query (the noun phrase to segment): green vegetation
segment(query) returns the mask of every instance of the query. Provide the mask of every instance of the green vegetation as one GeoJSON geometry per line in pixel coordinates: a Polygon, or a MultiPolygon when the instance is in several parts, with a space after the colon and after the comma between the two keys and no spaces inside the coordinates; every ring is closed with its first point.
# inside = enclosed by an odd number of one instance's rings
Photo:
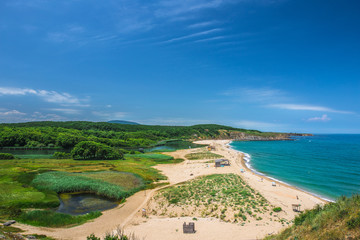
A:
{"type": "Polygon", "coordinates": [[[223,156],[218,154],[217,154],[204,150],[204,151],[193,153],[192,153],[185,155],[186,158],[190,160],[194,160],[209,159],[214,159],[223,158],[223,156]]]}
{"type": "Polygon", "coordinates": [[[71,155],[69,153],[61,152],[56,152],[53,154],[53,158],[58,159],[69,159],[71,155]]]}
{"type": "Polygon", "coordinates": [[[281,207],[277,207],[273,208],[274,213],[275,212],[279,212],[282,211],[281,207]]]}
{"type": "Polygon", "coordinates": [[[91,141],[83,141],[75,145],[75,146],[71,152],[71,155],[73,159],[78,160],[107,160],[122,159],[123,157],[122,153],[119,151],[117,151],[110,147],[104,144],[91,141]]]}
{"type": "Polygon", "coordinates": [[[231,138],[232,134],[243,133],[250,135],[270,137],[280,135],[277,133],[264,133],[259,131],[242,129],[212,124],[206,124],[190,126],[163,126],[133,125],[97,122],[72,121],[74,122],[36,122],[9,124],[0,124],[0,147],[35,147],[40,148],[44,147],[53,148],[60,147],[66,149],[71,149],[77,144],[82,141],[92,141],[105,144],[109,146],[118,148],[146,146],[154,145],[158,142],[163,140],[188,139],[231,138]]]}
{"type": "Polygon", "coordinates": [[[32,211],[25,212],[16,217],[16,220],[23,223],[35,226],[52,227],[59,227],[79,225],[84,223],[89,220],[96,218],[102,215],[100,212],[92,212],[87,214],[75,216],[70,215],[47,210],[34,210],[32,211]]]}
{"type": "MultiPolygon", "coordinates": [[[[106,233],[105,238],[104,236],[103,240],[137,240],[140,238],[137,238],[134,234],[126,235],[125,234],[123,230],[119,227],[113,232],[111,233],[106,233]]],[[[96,237],[94,234],[90,234],[92,235],[87,236],[87,240],[101,240],[101,238],[100,237],[96,237]]]]}
{"type": "Polygon", "coordinates": [[[8,153],[0,153],[0,160],[8,160],[16,158],[12,155],[13,154],[8,153]]]}
{"type": "Polygon", "coordinates": [[[46,172],[36,176],[32,182],[32,185],[40,191],[52,191],[57,193],[72,192],[89,192],[109,198],[118,200],[123,199],[129,196],[133,193],[145,187],[142,183],[142,181],[133,175],[128,173],[112,172],[79,173],[57,172],[46,172]],[[128,185],[128,189],[123,188],[123,184],[128,185]],[[112,182],[108,182],[109,174],[112,182]]]}
{"type": "MultiPolygon", "coordinates": [[[[59,205],[59,200],[57,196],[57,192],[70,191],[91,191],[100,195],[119,199],[128,196],[138,190],[144,188],[156,187],[156,181],[167,179],[158,170],[151,167],[157,164],[160,157],[156,159],[150,157],[142,158],[140,154],[135,157],[131,155],[127,156],[122,160],[98,160],[90,161],[86,160],[78,161],[70,159],[22,159],[4,160],[0,161],[0,218],[7,219],[17,217],[22,213],[26,212],[30,209],[41,209],[54,208],[59,205]]],[[[161,160],[163,163],[176,161],[165,156],[165,160],[161,160]]]]}
{"type": "Polygon", "coordinates": [[[349,198],[342,197],[335,203],[329,203],[323,206],[318,206],[311,210],[307,210],[296,217],[292,226],[286,229],[278,235],[270,236],[265,239],[270,240],[301,239],[307,240],[318,239],[360,239],[360,195],[355,195],[349,198]]]}
{"type": "Polygon", "coordinates": [[[269,213],[268,208],[269,204],[266,199],[252,189],[242,180],[240,176],[233,174],[217,174],[197,178],[188,182],[161,190],[154,198],[157,206],[152,212],[153,214],[164,215],[168,215],[174,217],[178,216],[173,212],[178,212],[181,208],[182,216],[215,217],[230,222],[244,222],[249,218],[253,218],[257,220],[261,220],[259,216],[269,213]]]}

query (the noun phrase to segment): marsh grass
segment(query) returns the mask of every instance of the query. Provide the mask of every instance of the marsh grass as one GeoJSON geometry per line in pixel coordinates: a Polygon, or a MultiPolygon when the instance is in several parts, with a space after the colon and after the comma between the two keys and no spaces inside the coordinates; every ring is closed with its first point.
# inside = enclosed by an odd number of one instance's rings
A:
{"type": "Polygon", "coordinates": [[[24,212],[19,216],[15,219],[19,222],[35,226],[50,227],[59,227],[79,225],[84,223],[89,220],[96,218],[102,215],[101,212],[93,212],[83,215],[74,216],[70,215],[47,210],[34,210],[32,211],[24,212]]]}
{"type": "Polygon", "coordinates": [[[89,192],[109,198],[119,200],[127,197],[133,193],[145,187],[140,178],[128,173],[112,172],[81,173],[55,172],[46,172],[36,176],[32,182],[33,186],[42,191],[53,191],[57,193],[72,192],[89,192]],[[128,181],[125,181],[127,177],[128,181]]]}
{"type": "Polygon", "coordinates": [[[69,159],[24,159],[0,160],[0,218],[8,219],[12,216],[17,216],[21,210],[25,211],[29,208],[43,209],[54,208],[60,204],[56,191],[61,191],[90,190],[109,197],[120,198],[128,196],[138,190],[144,188],[150,188],[156,186],[157,180],[165,180],[166,178],[160,171],[152,167],[158,163],[154,160],[149,158],[133,157],[128,157],[124,160],[117,160],[77,161],[69,159]],[[37,186],[39,189],[35,187],[32,183],[37,176],[41,176],[37,186]],[[51,186],[50,182],[45,183],[43,187],[41,182],[51,178],[54,186],[51,186]],[[73,183],[81,179],[81,189],[73,183]],[[59,179],[64,176],[63,180],[59,179]]]}

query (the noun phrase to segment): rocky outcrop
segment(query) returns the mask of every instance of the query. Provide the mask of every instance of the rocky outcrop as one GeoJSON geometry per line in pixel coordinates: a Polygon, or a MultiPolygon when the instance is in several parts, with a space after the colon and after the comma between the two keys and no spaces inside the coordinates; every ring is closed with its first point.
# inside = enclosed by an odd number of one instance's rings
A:
{"type": "Polygon", "coordinates": [[[292,140],[291,136],[313,136],[312,134],[292,133],[263,133],[259,132],[259,135],[255,135],[244,133],[246,132],[234,131],[222,130],[218,130],[219,134],[211,139],[231,139],[239,141],[271,141],[288,140],[292,140]]]}

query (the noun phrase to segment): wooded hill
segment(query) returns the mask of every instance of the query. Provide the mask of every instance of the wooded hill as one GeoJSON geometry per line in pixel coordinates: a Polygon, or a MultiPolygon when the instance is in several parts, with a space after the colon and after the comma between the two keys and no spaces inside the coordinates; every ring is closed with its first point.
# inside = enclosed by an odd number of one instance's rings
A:
{"type": "Polygon", "coordinates": [[[270,133],[236,128],[213,124],[205,124],[190,126],[167,126],[145,125],[130,125],[100,122],[73,121],[65,122],[57,122],[46,121],[42,122],[36,122],[5,124],[0,124],[0,147],[61,147],[67,149],[71,149],[78,143],[82,141],[92,141],[102,143],[112,147],[136,147],[153,145],[162,140],[177,139],[195,140],[202,139],[229,139],[238,136],[244,136],[270,138],[282,138],[289,135],[278,133],[270,133]]]}

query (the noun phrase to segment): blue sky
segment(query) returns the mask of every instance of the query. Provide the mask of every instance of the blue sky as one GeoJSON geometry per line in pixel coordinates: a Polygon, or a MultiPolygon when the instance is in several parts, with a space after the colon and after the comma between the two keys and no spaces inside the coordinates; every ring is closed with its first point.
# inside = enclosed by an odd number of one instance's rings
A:
{"type": "Polygon", "coordinates": [[[188,125],[203,123],[215,123],[260,130],[323,133],[360,133],[360,1],[246,0],[106,0],[102,1],[88,0],[5,0],[0,2],[0,122],[17,122],[47,120],[61,121],[72,120],[106,121],[116,119],[130,120],[145,124],[188,125]]]}

